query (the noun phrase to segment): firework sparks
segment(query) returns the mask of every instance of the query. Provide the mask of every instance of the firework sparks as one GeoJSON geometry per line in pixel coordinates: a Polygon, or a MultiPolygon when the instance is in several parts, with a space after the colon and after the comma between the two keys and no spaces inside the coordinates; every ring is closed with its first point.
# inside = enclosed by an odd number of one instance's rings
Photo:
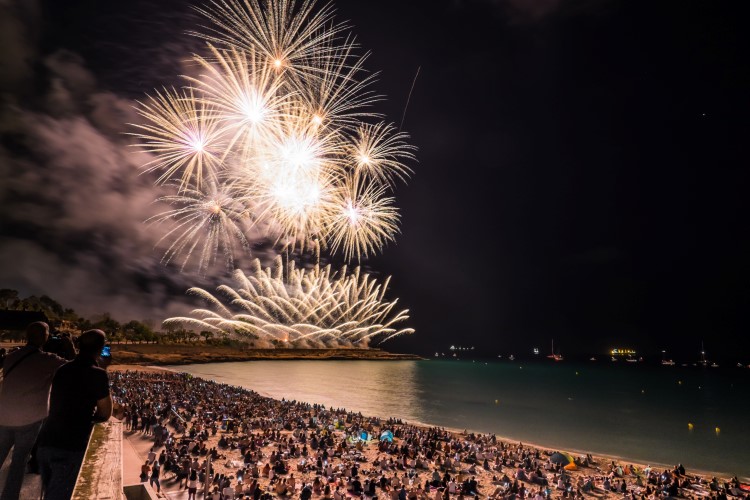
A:
{"type": "Polygon", "coordinates": [[[162,260],[167,263],[178,256],[183,257],[183,269],[189,261],[195,250],[199,249],[199,268],[204,270],[215,261],[216,255],[220,252],[224,255],[229,266],[233,265],[234,257],[239,250],[246,250],[249,244],[245,236],[245,227],[247,223],[247,215],[243,205],[231,195],[231,186],[213,181],[203,182],[201,187],[189,185],[181,189],[178,194],[163,197],[159,200],[177,207],[154,217],[149,222],[161,223],[174,220],[175,226],[161,239],[173,239],[162,260]]]}
{"type": "Polygon", "coordinates": [[[238,287],[220,286],[215,295],[199,288],[193,288],[188,292],[208,302],[208,309],[194,309],[189,317],[177,317],[166,320],[164,325],[187,326],[220,333],[235,338],[248,338],[302,345],[340,346],[345,345],[367,346],[374,342],[380,343],[400,335],[412,333],[410,328],[401,329],[396,326],[408,319],[408,310],[394,312],[397,301],[388,302],[384,298],[389,280],[381,284],[357,268],[350,275],[344,267],[336,273],[329,266],[310,269],[297,269],[292,261],[285,270],[281,257],[277,257],[272,268],[263,269],[259,261],[255,259],[252,273],[248,275],[238,270],[234,274],[238,287]]]}
{"type": "Polygon", "coordinates": [[[365,258],[379,249],[388,241],[392,241],[398,229],[398,213],[393,204],[394,198],[384,196],[386,188],[373,183],[367,184],[361,182],[362,177],[355,174],[338,193],[329,216],[330,221],[328,225],[329,231],[327,237],[334,252],[341,248],[347,260],[365,258]]]}
{"type": "Polygon", "coordinates": [[[134,124],[141,131],[132,134],[142,141],[141,145],[145,151],[153,154],[154,159],[143,167],[148,171],[163,171],[156,182],[164,183],[180,174],[180,189],[191,183],[200,186],[205,178],[214,179],[221,164],[219,158],[225,148],[220,143],[219,124],[204,101],[196,99],[191,89],[183,93],[166,89],[162,92],[157,92],[156,97],[149,97],[146,103],[140,103],[139,112],[148,121],[144,124],[134,124]]]}

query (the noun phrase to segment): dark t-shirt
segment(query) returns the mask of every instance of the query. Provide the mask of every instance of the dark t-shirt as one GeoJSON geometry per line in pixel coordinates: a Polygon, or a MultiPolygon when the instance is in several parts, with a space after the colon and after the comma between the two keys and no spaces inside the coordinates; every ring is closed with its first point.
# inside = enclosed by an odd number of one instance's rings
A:
{"type": "Polygon", "coordinates": [[[58,369],[52,382],[49,415],[40,433],[39,446],[51,447],[82,452],[86,448],[93,423],[92,419],[97,401],[109,396],[109,382],[107,373],[93,362],[77,358],[58,369]]]}

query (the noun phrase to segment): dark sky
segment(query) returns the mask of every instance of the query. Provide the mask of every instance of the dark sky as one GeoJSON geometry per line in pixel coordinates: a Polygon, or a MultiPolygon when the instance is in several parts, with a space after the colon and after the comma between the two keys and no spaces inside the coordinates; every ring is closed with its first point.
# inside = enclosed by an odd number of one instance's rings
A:
{"type": "MultiPolygon", "coordinates": [[[[627,0],[335,1],[339,18],[349,19],[362,46],[373,52],[367,68],[382,71],[376,88],[390,99],[377,107],[398,123],[416,72],[421,67],[403,126],[419,149],[414,178],[396,193],[402,212],[402,236],[367,266],[392,278],[392,291],[411,312],[416,335],[388,343],[388,349],[429,353],[455,344],[473,345],[488,355],[529,352],[534,345],[548,351],[552,337],[564,354],[598,352],[615,344],[654,354],[664,349],[694,358],[703,339],[709,353],[750,358],[747,316],[749,293],[748,181],[750,120],[750,43],[743,2],[700,1],[646,2],[627,0]]],[[[119,172],[120,164],[137,161],[118,150],[118,127],[130,117],[129,102],[158,86],[176,83],[191,50],[200,50],[200,44],[185,34],[198,20],[182,2],[68,0],[0,5],[7,11],[3,63],[4,119],[0,198],[12,215],[0,216],[0,284],[51,295],[82,310],[90,298],[81,287],[104,299],[98,309],[156,316],[176,306],[175,290],[184,290],[184,280],[161,268],[151,248],[138,243],[142,230],[117,223],[124,213],[140,222],[151,208],[133,199],[141,181],[119,172]],[[63,139],[89,133],[75,128],[82,120],[93,125],[92,136],[106,136],[96,160],[64,159],[92,145],[85,137],[67,147],[63,139]],[[40,196],[54,208],[37,214],[37,191],[23,188],[34,180],[63,192],[58,197],[40,196]],[[98,214],[98,188],[105,183],[119,205],[111,219],[98,214]],[[54,204],[63,204],[78,222],[60,218],[54,204]],[[9,120],[7,110],[22,110],[9,120]],[[98,169],[110,169],[103,180],[98,169]]]]}

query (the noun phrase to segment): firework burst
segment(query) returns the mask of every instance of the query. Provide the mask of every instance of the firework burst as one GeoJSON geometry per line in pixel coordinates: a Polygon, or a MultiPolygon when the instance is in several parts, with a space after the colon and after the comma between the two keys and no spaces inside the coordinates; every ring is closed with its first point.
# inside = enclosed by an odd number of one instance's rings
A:
{"type": "MultiPolygon", "coordinates": [[[[411,172],[406,163],[414,160],[413,147],[407,143],[408,136],[378,119],[369,107],[379,98],[369,89],[375,77],[363,69],[367,54],[360,56],[353,38],[340,33],[347,27],[334,21],[331,5],[316,11],[311,1],[296,3],[285,0],[216,0],[200,11],[214,24],[198,34],[207,41],[207,56],[193,56],[199,70],[197,76],[187,77],[185,90],[165,90],[139,103],[139,112],[145,120],[134,134],[153,158],[143,169],[159,173],[158,184],[176,183],[179,194],[197,201],[207,182],[214,190],[220,178],[240,194],[233,197],[252,221],[263,221],[270,240],[303,252],[318,240],[336,252],[341,250],[346,260],[367,258],[393,239],[398,229],[397,210],[385,189],[365,185],[394,187],[396,182],[406,180],[411,172]],[[356,183],[357,193],[350,192],[356,183]]],[[[189,261],[201,232],[218,233],[237,240],[237,248],[247,247],[244,235],[233,217],[214,218],[209,226],[228,224],[225,229],[208,229],[205,218],[185,215],[184,209],[163,213],[159,220],[175,219],[180,230],[170,232],[166,239],[175,238],[164,256],[168,262],[184,251],[189,261]]],[[[198,267],[212,259],[205,253],[227,247],[227,243],[202,245],[198,267]]]]}
{"type": "MultiPolygon", "coordinates": [[[[133,134],[152,158],[143,171],[159,174],[155,182],[172,188],[176,193],[159,199],[173,207],[150,220],[168,227],[162,240],[166,243],[165,262],[181,261],[182,269],[196,260],[200,271],[211,269],[220,255],[231,270],[250,249],[250,230],[288,252],[328,249],[343,256],[346,261],[361,261],[378,252],[397,235],[399,218],[392,193],[397,183],[408,179],[415,148],[408,143],[408,135],[382,120],[371,106],[381,98],[371,90],[376,75],[365,70],[366,53],[362,54],[345,24],[335,22],[331,4],[317,10],[311,0],[215,0],[199,10],[210,23],[195,34],[207,42],[205,54],[192,57],[198,69],[194,76],[185,77],[185,88],[159,91],[137,104],[143,121],[133,134]]],[[[281,341],[366,344],[374,339],[385,340],[412,330],[392,328],[407,317],[406,310],[391,316],[395,302],[384,302],[385,286],[356,269],[352,274],[318,267],[312,270],[283,269],[278,261],[273,271],[263,271],[256,259],[252,275],[234,272],[241,285],[238,289],[219,288],[241,312],[235,314],[216,297],[200,289],[190,290],[212,303],[214,309],[194,310],[192,318],[172,318],[202,328],[281,341]]]]}
{"type": "Polygon", "coordinates": [[[206,301],[208,308],[192,310],[191,316],[170,318],[164,325],[185,326],[224,334],[231,338],[249,338],[272,342],[278,345],[367,346],[374,342],[380,343],[400,335],[412,333],[410,328],[401,329],[396,326],[408,319],[408,309],[393,313],[397,301],[387,302],[384,297],[388,284],[388,279],[382,285],[358,268],[348,274],[345,266],[336,273],[329,266],[298,270],[292,261],[285,269],[281,257],[277,257],[273,267],[263,269],[259,261],[254,261],[251,274],[247,275],[238,269],[233,273],[238,287],[220,286],[216,295],[199,288],[192,288],[188,292],[206,301]]]}
{"type": "Polygon", "coordinates": [[[200,187],[189,185],[181,188],[178,194],[165,196],[158,200],[176,207],[149,219],[149,222],[160,223],[173,220],[174,226],[162,237],[173,241],[162,259],[166,263],[177,257],[183,257],[182,269],[188,263],[197,248],[199,257],[199,268],[204,271],[213,263],[219,253],[224,254],[228,266],[232,266],[238,251],[247,249],[249,244],[245,236],[246,227],[248,223],[248,216],[243,204],[232,195],[232,187],[227,184],[219,184],[214,180],[201,183],[200,187]]]}

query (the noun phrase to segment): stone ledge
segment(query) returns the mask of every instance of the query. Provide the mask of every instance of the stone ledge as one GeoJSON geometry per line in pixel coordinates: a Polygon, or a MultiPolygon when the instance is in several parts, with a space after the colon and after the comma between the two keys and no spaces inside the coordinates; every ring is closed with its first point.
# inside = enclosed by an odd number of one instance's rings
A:
{"type": "Polygon", "coordinates": [[[107,422],[94,426],[72,498],[74,500],[124,500],[122,476],[122,422],[111,419],[107,422]]]}

